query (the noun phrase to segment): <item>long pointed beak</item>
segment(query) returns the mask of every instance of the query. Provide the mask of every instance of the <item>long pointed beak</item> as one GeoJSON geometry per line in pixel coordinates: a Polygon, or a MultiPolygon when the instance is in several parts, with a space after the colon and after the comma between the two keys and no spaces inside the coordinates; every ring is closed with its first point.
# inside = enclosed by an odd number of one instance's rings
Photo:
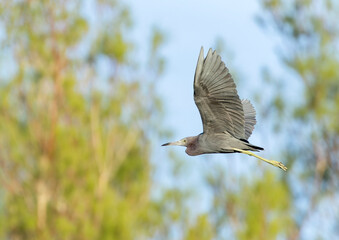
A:
{"type": "Polygon", "coordinates": [[[170,142],[160,145],[163,146],[184,146],[185,145],[183,141],[182,140],[178,140],[180,141],[170,142]]]}

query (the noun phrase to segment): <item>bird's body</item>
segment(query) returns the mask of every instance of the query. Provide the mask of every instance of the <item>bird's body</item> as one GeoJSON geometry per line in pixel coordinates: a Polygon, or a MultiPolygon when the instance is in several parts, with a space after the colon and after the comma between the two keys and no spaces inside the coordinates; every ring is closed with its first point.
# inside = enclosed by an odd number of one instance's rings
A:
{"type": "Polygon", "coordinates": [[[288,169],[282,163],[275,161],[262,158],[249,151],[261,151],[263,148],[251,144],[247,141],[253,130],[256,123],[255,112],[254,108],[248,100],[241,101],[237,93],[236,87],[231,75],[218,54],[210,49],[205,59],[203,56],[203,48],[201,48],[194,78],[194,99],[201,115],[203,126],[203,133],[193,137],[187,137],[175,142],[163,144],[163,146],[172,145],[186,146],[186,153],[191,156],[213,153],[233,153],[238,152],[247,154],[258,158],[284,170],[288,169]]]}
{"type": "Polygon", "coordinates": [[[225,132],[223,133],[219,133],[211,135],[202,133],[197,136],[191,137],[186,137],[187,144],[186,153],[191,156],[202,155],[200,154],[223,153],[231,153],[238,152],[233,148],[239,148],[243,150],[258,151],[264,149],[253,145],[249,143],[245,140],[241,140],[233,138],[229,133],[225,132]]]}

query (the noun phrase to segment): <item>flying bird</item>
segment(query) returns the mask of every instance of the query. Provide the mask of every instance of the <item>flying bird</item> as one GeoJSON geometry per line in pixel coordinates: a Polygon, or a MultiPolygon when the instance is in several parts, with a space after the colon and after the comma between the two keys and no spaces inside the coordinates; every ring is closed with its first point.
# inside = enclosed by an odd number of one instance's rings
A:
{"type": "Polygon", "coordinates": [[[194,100],[199,110],[203,126],[203,132],[197,136],[187,137],[175,142],[164,143],[162,146],[176,145],[186,147],[186,153],[191,156],[214,153],[241,153],[253,156],[285,171],[288,169],[280,162],[263,158],[253,153],[252,151],[258,152],[265,149],[261,147],[249,143],[248,139],[252,133],[256,120],[256,112],[249,100],[240,100],[236,88],[233,78],[221,58],[216,52],[210,48],[205,59],[204,56],[204,50],[201,46],[194,77],[194,100]]]}

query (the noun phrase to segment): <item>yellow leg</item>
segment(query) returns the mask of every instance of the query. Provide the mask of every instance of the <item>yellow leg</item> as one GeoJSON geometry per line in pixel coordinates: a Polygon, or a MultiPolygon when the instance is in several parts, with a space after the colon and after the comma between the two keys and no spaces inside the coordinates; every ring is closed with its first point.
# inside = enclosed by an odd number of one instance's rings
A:
{"type": "Polygon", "coordinates": [[[249,151],[239,149],[235,148],[233,148],[233,150],[249,155],[255,157],[268,163],[272,165],[280,168],[285,171],[287,170],[287,167],[285,166],[280,162],[272,160],[269,160],[261,157],[249,151]]]}

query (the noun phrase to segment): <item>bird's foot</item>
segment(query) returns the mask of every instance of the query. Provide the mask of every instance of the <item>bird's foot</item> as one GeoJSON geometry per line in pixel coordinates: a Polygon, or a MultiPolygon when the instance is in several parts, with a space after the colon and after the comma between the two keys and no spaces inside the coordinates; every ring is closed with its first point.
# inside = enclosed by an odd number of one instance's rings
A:
{"type": "Polygon", "coordinates": [[[287,167],[282,163],[278,161],[272,160],[268,160],[265,162],[267,162],[273,165],[274,166],[275,166],[285,171],[287,170],[287,167]]]}
{"type": "Polygon", "coordinates": [[[283,163],[273,160],[269,160],[259,156],[249,151],[239,149],[235,148],[232,149],[238,152],[242,153],[255,157],[268,163],[285,171],[287,170],[287,168],[283,163]]]}

